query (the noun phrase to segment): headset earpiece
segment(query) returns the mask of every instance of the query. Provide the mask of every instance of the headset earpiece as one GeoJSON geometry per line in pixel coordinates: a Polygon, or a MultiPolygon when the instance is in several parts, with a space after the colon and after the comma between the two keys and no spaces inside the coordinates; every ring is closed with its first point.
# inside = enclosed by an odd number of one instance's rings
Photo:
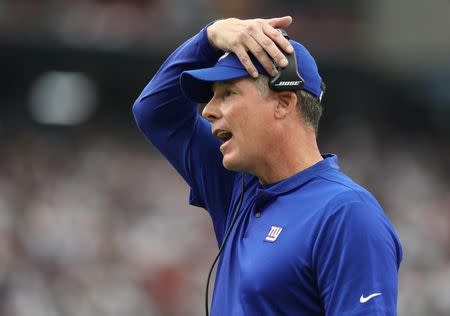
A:
{"type": "MultiPolygon", "coordinates": [[[[304,85],[304,81],[298,72],[296,56],[295,52],[291,54],[284,54],[288,61],[288,65],[284,68],[282,68],[277,65],[276,66],[278,70],[278,74],[274,77],[269,79],[269,86],[271,90],[278,91],[295,91],[303,89],[304,85]]],[[[289,37],[286,31],[280,28],[276,29],[287,39],[289,40],[289,37]]]]}

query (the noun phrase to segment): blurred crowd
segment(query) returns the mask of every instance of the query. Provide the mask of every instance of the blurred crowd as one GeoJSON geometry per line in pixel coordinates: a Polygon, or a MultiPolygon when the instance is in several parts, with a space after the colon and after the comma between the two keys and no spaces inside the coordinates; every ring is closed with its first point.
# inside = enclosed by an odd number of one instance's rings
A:
{"type": "Polygon", "coordinates": [[[142,140],[139,145],[95,135],[66,137],[38,133],[30,130],[14,136],[14,141],[3,141],[0,152],[0,314],[13,316],[32,315],[199,315],[201,308],[203,283],[209,260],[213,256],[215,244],[210,237],[210,229],[205,211],[189,210],[185,198],[187,190],[180,179],[161,157],[155,155],[142,140]]]}
{"type": "Polygon", "coordinates": [[[236,0],[188,0],[43,0],[39,1],[27,0],[0,0],[0,38],[6,38],[11,41],[28,42],[60,43],[68,46],[106,50],[143,49],[166,51],[175,42],[181,41],[198,31],[201,27],[214,20],[226,17],[259,17],[291,14],[297,22],[290,29],[291,35],[301,31],[305,39],[321,40],[329,51],[332,47],[330,40],[334,42],[337,36],[341,38],[341,43],[346,45],[357,36],[354,12],[359,10],[363,1],[348,0],[337,2],[329,0],[307,0],[303,1],[283,0],[276,1],[236,0]]]}
{"type": "MultiPolygon", "coordinates": [[[[202,314],[205,281],[208,268],[217,248],[209,219],[205,211],[187,205],[188,195],[187,186],[169,165],[138,133],[121,137],[99,132],[58,133],[30,129],[2,139],[0,151],[0,314],[6,316],[75,315],[80,316],[105,315],[193,316],[202,314]]],[[[335,133],[320,140],[323,151],[333,151],[339,155],[342,168],[376,195],[396,227],[404,246],[404,259],[400,272],[399,315],[418,316],[446,316],[450,311],[450,272],[450,181],[443,175],[446,169],[445,153],[437,146],[420,139],[412,141],[394,136],[388,141],[379,134],[380,127],[352,119],[352,123],[336,122],[335,133]]]]}

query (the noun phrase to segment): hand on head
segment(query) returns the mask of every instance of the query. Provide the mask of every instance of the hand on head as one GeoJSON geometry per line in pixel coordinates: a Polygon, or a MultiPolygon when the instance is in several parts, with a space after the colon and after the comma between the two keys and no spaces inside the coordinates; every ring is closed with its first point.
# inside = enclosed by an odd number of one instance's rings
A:
{"type": "Polygon", "coordinates": [[[289,15],[284,17],[265,19],[255,19],[243,20],[232,18],[217,21],[209,26],[207,30],[208,38],[211,44],[218,49],[235,53],[241,62],[252,77],[257,77],[258,73],[249,56],[250,53],[255,56],[268,73],[275,77],[277,71],[273,64],[272,59],[280,66],[285,67],[288,63],[283,53],[282,49],[287,53],[293,53],[293,48],[287,39],[282,36],[275,28],[286,28],[292,23],[292,19],[289,15]]]}

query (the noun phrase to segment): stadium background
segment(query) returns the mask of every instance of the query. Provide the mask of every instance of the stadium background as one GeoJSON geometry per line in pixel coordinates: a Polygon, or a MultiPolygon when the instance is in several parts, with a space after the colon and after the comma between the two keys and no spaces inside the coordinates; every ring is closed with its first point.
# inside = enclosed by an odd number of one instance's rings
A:
{"type": "Polygon", "coordinates": [[[187,188],[171,167],[137,131],[131,113],[131,104],[168,53],[212,19],[231,16],[242,17],[291,15],[295,18],[289,34],[305,44],[316,57],[328,88],[324,101],[325,111],[320,130],[319,142],[322,152],[336,152],[345,171],[375,194],[396,226],[404,246],[404,260],[400,272],[399,315],[420,316],[428,315],[439,316],[450,315],[450,140],[450,0],[341,0],[294,1],[218,0],[129,0],[0,0],[0,314],[9,316],[90,315],[149,315],[153,316],[202,315],[205,275],[216,250],[209,221],[204,211],[187,205],[187,188]]]}

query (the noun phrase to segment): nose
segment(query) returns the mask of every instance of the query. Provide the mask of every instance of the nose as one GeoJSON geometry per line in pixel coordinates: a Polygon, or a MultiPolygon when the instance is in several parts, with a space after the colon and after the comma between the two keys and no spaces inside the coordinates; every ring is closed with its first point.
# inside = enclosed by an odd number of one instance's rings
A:
{"type": "Polygon", "coordinates": [[[214,97],[206,104],[202,112],[203,119],[204,118],[210,122],[212,122],[220,118],[221,117],[221,113],[219,108],[219,104],[218,100],[214,97]]]}

